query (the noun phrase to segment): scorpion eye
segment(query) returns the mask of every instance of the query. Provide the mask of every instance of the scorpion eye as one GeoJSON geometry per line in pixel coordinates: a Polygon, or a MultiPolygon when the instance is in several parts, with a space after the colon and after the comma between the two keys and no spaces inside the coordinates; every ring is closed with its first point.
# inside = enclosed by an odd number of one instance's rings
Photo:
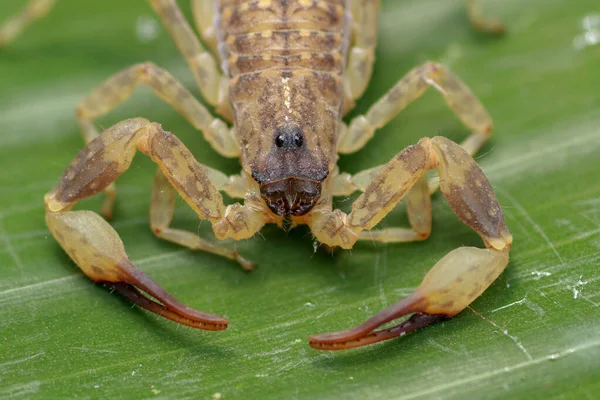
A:
{"type": "Polygon", "coordinates": [[[285,137],[282,135],[278,135],[276,138],[275,143],[277,147],[283,147],[285,141],[285,137]]]}
{"type": "Polygon", "coordinates": [[[283,148],[285,150],[293,150],[302,147],[304,143],[304,137],[302,132],[300,128],[296,125],[288,124],[277,127],[275,134],[274,141],[275,145],[279,148],[283,148]]]}
{"type": "Polygon", "coordinates": [[[294,143],[297,147],[301,147],[303,144],[303,139],[301,135],[295,134],[293,140],[294,138],[294,143]]]}

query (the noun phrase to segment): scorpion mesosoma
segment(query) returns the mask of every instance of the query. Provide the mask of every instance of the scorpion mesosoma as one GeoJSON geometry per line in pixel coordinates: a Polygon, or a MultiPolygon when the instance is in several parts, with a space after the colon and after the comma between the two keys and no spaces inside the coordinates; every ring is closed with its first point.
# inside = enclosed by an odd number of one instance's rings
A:
{"type": "MultiPolygon", "coordinates": [[[[113,76],[81,102],[76,111],[87,144],[67,168],[55,188],[45,196],[46,223],[53,236],[88,277],[113,289],[142,308],[184,325],[207,330],[225,330],[229,320],[219,316],[203,313],[183,305],[130,263],[118,234],[102,217],[91,211],[70,211],[79,200],[103,192],[107,195],[101,212],[109,219],[116,196],[114,181],[128,168],[138,149],[158,164],[151,200],[150,222],[153,233],[165,240],[228,257],[250,271],[254,265],[234,251],[185,231],[170,227],[177,192],[202,219],[210,221],[217,239],[244,239],[253,236],[267,223],[309,226],[317,242],[350,250],[356,241],[405,242],[425,240],[431,232],[431,194],[439,188],[460,220],[481,235],[485,248],[459,247],[439,260],[413,293],[351,330],[313,336],[308,341],[314,349],[347,349],[389,339],[460,312],[485,291],[507,266],[512,240],[499,204],[488,181],[472,157],[491,134],[492,120],[483,106],[461,80],[440,64],[429,62],[410,71],[365,113],[344,124],[341,119],[365,90],[371,75],[376,42],[379,1],[375,0],[193,0],[194,20],[207,46],[219,53],[221,68],[197,38],[174,0],[149,0],[188,63],[204,97],[227,122],[214,117],[172,75],[151,62],[134,65],[113,76]],[[443,137],[424,138],[399,153],[386,164],[352,175],[340,172],[336,166],[338,155],[357,151],[382,127],[429,87],[436,89],[472,134],[460,146],[443,137]],[[140,83],[148,86],[187,119],[222,156],[241,158],[242,172],[232,177],[198,163],[180,140],[157,123],[141,118],[127,119],[98,134],[93,121],[124,101],[140,83]],[[372,229],[404,198],[406,202],[410,228],[372,229]],[[332,207],[332,196],[346,196],[362,190],[348,215],[332,207]],[[225,207],[220,191],[243,201],[225,207]],[[377,329],[382,325],[409,314],[410,318],[391,328],[377,329]],[[439,179],[426,180],[426,172],[437,168],[439,179]]],[[[486,27],[485,20],[478,19],[479,27],[486,27]]]]}

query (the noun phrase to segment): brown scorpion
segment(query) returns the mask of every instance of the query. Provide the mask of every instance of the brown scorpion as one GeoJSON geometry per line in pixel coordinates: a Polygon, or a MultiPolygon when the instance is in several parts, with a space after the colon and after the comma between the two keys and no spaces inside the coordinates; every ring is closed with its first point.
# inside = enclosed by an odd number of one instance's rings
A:
{"type": "MultiPolygon", "coordinates": [[[[456,315],[484,292],[507,266],[512,239],[491,186],[472,156],[491,135],[492,121],[486,109],[461,80],[442,65],[430,61],[410,71],[366,112],[345,124],[342,120],[365,90],[371,76],[376,43],[379,0],[192,0],[195,21],[204,43],[218,55],[220,65],[198,39],[174,0],[149,0],[188,63],[206,101],[224,118],[215,118],[170,73],[152,63],[135,64],[110,78],[80,103],[76,114],[87,144],[67,168],[55,188],[45,196],[46,224],[57,241],[88,277],[111,288],[139,306],[178,323],[200,329],[225,330],[229,320],[182,305],[129,261],[117,232],[101,217],[92,211],[70,211],[79,200],[103,192],[107,195],[101,213],[110,218],[115,198],[115,180],[128,169],[137,150],[143,152],[158,165],[151,201],[150,222],[153,233],[165,240],[228,257],[250,271],[254,265],[232,250],[187,231],[171,228],[176,192],[204,220],[210,221],[217,239],[245,239],[253,236],[267,223],[283,226],[308,225],[317,241],[331,247],[351,248],[358,241],[403,242],[422,241],[430,235],[432,219],[430,194],[440,189],[459,219],[480,235],[486,248],[462,247],[453,250],[436,263],[413,293],[351,330],[309,337],[312,348],[334,350],[356,347],[396,337],[440,319],[456,315]],[[338,155],[357,151],[382,127],[428,88],[435,88],[472,134],[460,145],[442,137],[425,138],[398,153],[386,164],[352,175],[337,170],[338,155]],[[232,177],[198,163],[184,144],[159,124],[140,117],[123,121],[99,133],[93,121],[118,106],[140,83],[148,86],[187,119],[221,156],[241,158],[242,172],[232,177]],[[410,227],[373,229],[403,198],[406,203],[410,227]],[[332,207],[333,196],[347,196],[360,190],[349,215],[332,207]],[[244,201],[226,207],[220,192],[244,201]],[[407,314],[412,316],[392,328],[378,328],[407,314]],[[439,179],[427,179],[426,172],[437,169],[439,179]]],[[[33,0],[30,13],[12,20],[12,29],[4,28],[3,42],[8,42],[24,25],[46,12],[52,0],[33,0]]],[[[473,24],[483,30],[501,31],[501,24],[483,19],[474,1],[468,3],[473,24]]]]}

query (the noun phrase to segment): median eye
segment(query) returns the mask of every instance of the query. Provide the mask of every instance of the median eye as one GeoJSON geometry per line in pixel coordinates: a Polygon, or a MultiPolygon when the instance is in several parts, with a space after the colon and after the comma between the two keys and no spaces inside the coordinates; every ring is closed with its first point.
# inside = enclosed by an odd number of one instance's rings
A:
{"type": "Polygon", "coordinates": [[[301,147],[303,144],[303,139],[301,135],[297,134],[293,137],[294,143],[297,147],[301,147]]]}
{"type": "Polygon", "coordinates": [[[282,135],[278,135],[276,138],[275,143],[277,147],[283,147],[283,146],[285,142],[285,137],[282,135]]]}
{"type": "Polygon", "coordinates": [[[304,138],[302,130],[296,125],[292,124],[280,125],[282,126],[277,127],[274,137],[274,143],[276,147],[281,148],[287,151],[291,151],[300,148],[304,145],[304,138]]]}

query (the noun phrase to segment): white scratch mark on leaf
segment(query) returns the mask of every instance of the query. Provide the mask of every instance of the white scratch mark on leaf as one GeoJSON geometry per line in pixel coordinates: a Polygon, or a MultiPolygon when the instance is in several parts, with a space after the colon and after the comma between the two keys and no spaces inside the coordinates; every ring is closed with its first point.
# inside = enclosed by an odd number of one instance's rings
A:
{"type": "MultiPolygon", "coordinates": [[[[51,236],[50,232],[46,229],[41,229],[37,230],[28,231],[14,234],[9,234],[6,236],[12,240],[19,239],[22,243],[23,239],[46,238],[51,236]]],[[[119,228],[128,227],[139,225],[148,225],[148,217],[142,217],[140,218],[133,218],[120,220],[111,224],[114,228],[118,230],[119,228]]],[[[135,205],[135,202],[130,202],[129,205],[135,205]]],[[[23,246],[19,247],[22,248],[23,246]]]]}
{"type": "Polygon", "coordinates": [[[79,347],[71,347],[71,349],[76,350],[83,352],[102,353],[106,353],[117,354],[120,352],[111,350],[99,349],[90,348],[83,346],[79,347]]]}
{"type": "Polygon", "coordinates": [[[523,304],[526,300],[526,298],[523,298],[523,299],[513,302],[501,307],[495,309],[490,312],[493,313],[494,313],[501,310],[517,305],[523,304]]]}
{"type": "Polygon", "coordinates": [[[0,292],[0,296],[7,296],[12,295],[18,292],[32,290],[36,290],[48,285],[52,285],[73,279],[77,277],[81,276],[81,274],[74,274],[68,276],[41,282],[29,285],[19,287],[10,289],[0,292]]]}
{"type": "Polygon", "coordinates": [[[573,298],[576,299],[578,298],[584,286],[588,284],[588,281],[584,281],[583,282],[582,277],[580,274],[578,282],[573,286],[572,285],[571,289],[573,292],[573,298]]]}
{"type": "MultiPolygon", "coordinates": [[[[562,163],[557,162],[557,156],[567,159],[592,153],[600,147],[600,131],[594,127],[596,117],[589,116],[589,124],[580,125],[576,131],[566,137],[563,130],[557,128],[557,133],[551,135],[544,133],[542,142],[537,138],[527,143],[520,141],[516,144],[517,148],[511,149],[504,148],[503,153],[512,155],[508,157],[503,157],[497,162],[483,163],[482,168],[487,177],[493,181],[522,175],[527,170],[530,174],[533,168],[548,167],[559,168],[562,163]]],[[[575,127],[571,124],[571,128],[575,127]]]]}
{"type": "Polygon", "coordinates": [[[535,303],[529,300],[528,299],[525,303],[526,308],[527,307],[538,314],[540,318],[543,318],[545,315],[546,314],[542,307],[535,303]]]}
{"type": "Polygon", "coordinates": [[[285,328],[297,325],[302,323],[306,321],[306,319],[296,319],[298,320],[294,320],[269,326],[261,329],[257,332],[261,333],[270,331],[275,330],[282,330],[282,328],[285,328]]]}
{"type": "Polygon", "coordinates": [[[549,272],[545,271],[539,271],[533,270],[535,271],[531,271],[531,275],[535,276],[534,280],[538,280],[542,278],[540,277],[545,277],[553,275],[549,272]]]}
{"type": "Polygon", "coordinates": [[[522,299],[497,308],[490,312],[493,313],[512,307],[516,305],[524,305],[532,311],[534,311],[541,318],[545,316],[545,312],[542,307],[535,303],[531,301],[526,297],[522,299]]]}
{"type": "Polygon", "coordinates": [[[285,347],[287,348],[275,349],[271,351],[256,353],[248,357],[249,358],[251,359],[257,357],[269,357],[280,354],[285,353],[291,350],[293,348],[289,347],[285,347]]]}
{"type": "Polygon", "coordinates": [[[593,301],[590,297],[585,296],[581,296],[581,298],[587,302],[595,307],[600,307],[600,303],[598,302],[593,301]]]}
{"type": "Polygon", "coordinates": [[[39,210],[43,209],[43,204],[39,201],[26,204],[22,204],[15,206],[6,208],[0,212],[0,218],[8,216],[13,216],[19,213],[26,212],[34,210],[39,210]]]}
{"type": "Polygon", "coordinates": [[[581,233],[573,237],[574,240],[580,240],[594,235],[600,233],[600,227],[599,229],[595,229],[590,231],[584,232],[581,233]]]}
{"type": "Polygon", "coordinates": [[[554,245],[543,230],[540,225],[537,224],[522,205],[511,195],[505,190],[499,189],[501,188],[496,188],[496,191],[503,194],[514,206],[519,212],[531,225],[546,242],[562,264],[564,264],[564,260],[558,252],[554,245]]]}
{"type": "Polygon", "coordinates": [[[404,287],[402,288],[397,288],[393,290],[393,293],[397,296],[407,296],[409,295],[416,290],[416,287],[404,287]]]}
{"type": "MultiPolygon", "coordinates": [[[[71,275],[46,281],[40,282],[33,284],[10,289],[0,292],[0,296],[11,296],[18,292],[32,290],[36,290],[42,287],[50,285],[59,284],[82,276],[80,272],[75,274],[71,275]]],[[[133,263],[139,265],[150,262],[156,261],[161,259],[168,258],[185,253],[190,251],[186,249],[179,250],[148,257],[137,260],[133,260],[133,263]]]]}
{"type": "Polygon", "coordinates": [[[23,384],[18,384],[6,387],[0,389],[0,394],[7,395],[11,398],[15,398],[28,395],[34,393],[38,393],[41,385],[41,381],[33,381],[23,384]]]}
{"type": "Polygon", "coordinates": [[[332,313],[335,309],[336,311],[336,307],[331,307],[324,311],[315,318],[315,320],[317,320],[332,313]]]}
{"type": "Polygon", "coordinates": [[[8,252],[10,256],[13,260],[20,273],[22,277],[24,273],[22,261],[17,253],[14,248],[9,237],[7,235],[3,222],[2,218],[0,218],[0,234],[8,252]]]}
{"type": "Polygon", "coordinates": [[[529,360],[533,360],[533,358],[527,350],[519,340],[518,337],[509,334],[508,330],[500,327],[494,322],[469,306],[468,308],[475,314],[477,315],[485,321],[489,323],[496,328],[507,337],[512,340],[515,344],[526,356],[529,360]]]}
{"type": "Polygon", "coordinates": [[[511,339],[517,346],[527,357],[528,359],[533,360],[533,358],[517,337],[508,333],[508,330],[504,329],[503,331],[502,329],[502,333],[511,339]]]}
{"type": "Polygon", "coordinates": [[[387,302],[383,285],[383,284],[382,280],[379,284],[379,296],[381,301],[382,307],[387,307],[387,302]]]}
{"type": "MultiPolygon", "coordinates": [[[[378,285],[379,291],[379,295],[382,306],[385,307],[387,306],[387,302],[383,285],[383,281],[385,277],[385,270],[382,277],[379,270],[380,266],[381,257],[381,253],[377,252],[375,256],[374,275],[374,282],[378,285]]],[[[384,247],[384,253],[387,248],[388,247],[384,247]]]]}
{"type": "Polygon", "coordinates": [[[462,355],[465,353],[458,351],[457,351],[448,347],[444,346],[436,341],[430,338],[429,337],[428,342],[435,347],[447,353],[454,355],[462,355]]]}
{"type": "MultiPolygon", "coordinates": [[[[0,138],[0,146],[6,147],[10,146],[25,148],[31,142],[51,142],[66,135],[70,135],[76,130],[73,115],[78,103],[88,95],[95,86],[107,78],[102,74],[89,73],[76,76],[66,76],[65,79],[52,81],[45,84],[27,88],[0,99],[0,120],[6,126],[12,127],[4,131],[0,138]],[[3,101],[6,97],[10,102],[3,101]]],[[[176,76],[182,76],[181,83],[189,87],[194,83],[191,74],[181,73],[187,69],[178,59],[162,62],[162,66],[176,76]]],[[[148,96],[141,95],[136,98],[135,109],[146,107],[154,100],[148,96]]],[[[140,88],[135,92],[148,93],[149,88],[140,88]]],[[[120,107],[126,110],[128,106],[120,107]]]]}
{"type": "Polygon", "coordinates": [[[589,199],[577,201],[573,203],[573,205],[580,206],[591,206],[593,207],[600,206],[600,198],[592,198],[594,199],[589,199]]]}
{"type": "Polygon", "coordinates": [[[588,350],[600,346],[600,340],[596,340],[591,342],[563,350],[559,352],[555,352],[542,357],[529,360],[487,372],[467,377],[462,379],[458,379],[419,391],[411,393],[403,397],[399,397],[398,400],[407,400],[426,397],[430,398],[433,394],[446,392],[450,389],[481,381],[485,381],[495,376],[511,373],[522,369],[541,364],[545,362],[559,359],[579,352],[588,350]]]}
{"type": "Polygon", "coordinates": [[[41,351],[37,353],[28,357],[22,358],[23,359],[14,360],[2,363],[0,363],[0,368],[12,365],[23,363],[39,357],[44,355],[46,351],[41,351]]]}

